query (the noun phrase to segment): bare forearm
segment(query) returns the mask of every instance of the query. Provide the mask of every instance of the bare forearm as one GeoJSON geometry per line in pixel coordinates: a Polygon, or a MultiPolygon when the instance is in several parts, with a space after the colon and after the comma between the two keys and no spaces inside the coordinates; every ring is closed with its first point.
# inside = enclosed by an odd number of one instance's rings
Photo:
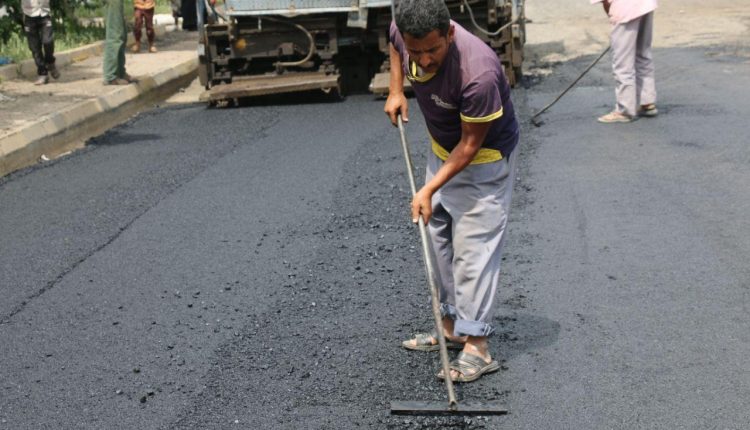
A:
{"type": "Polygon", "coordinates": [[[464,140],[462,140],[451,152],[448,158],[432,178],[425,186],[428,189],[433,193],[440,188],[452,178],[468,166],[475,157],[481,147],[481,143],[475,143],[464,140]]]}
{"type": "Polygon", "coordinates": [[[401,56],[391,44],[390,49],[390,74],[389,93],[393,94],[404,93],[403,79],[404,79],[403,73],[401,56]]]}
{"type": "Polygon", "coordinates": [[[390,49],[391,69],[390,73],[389,94],[384,107],[384,111],[394,126],[396,127],[399,114],[404,122],[408,122],[408,103],[404,93],[403,78],[402,61],[399,53],[398,53],[391,44],[390,49]]]}

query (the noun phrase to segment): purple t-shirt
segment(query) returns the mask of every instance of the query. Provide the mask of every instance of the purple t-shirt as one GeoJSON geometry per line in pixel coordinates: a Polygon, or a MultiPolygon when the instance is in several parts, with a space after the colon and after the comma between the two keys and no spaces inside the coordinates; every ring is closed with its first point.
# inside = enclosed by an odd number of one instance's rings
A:
{"type": "Polygon", "coordinates": [[[482,147],[499,150],[504,157],[510,154],[517,142],[518,126],[510,96],[510,89],[501,64],[495,52],[484,42],[453,21],[450,22],[455,28],[455,36],[445,60],[435,75],[418,76],[416,64],[410,60],[401,35],[395,23],[391,22],[390,35],[390,42],[401,56],[404,74],[410,81],[431,136],[437,143],[449,152],[456,147],[462,137],[461,122],[493,122],[482,147]]]}

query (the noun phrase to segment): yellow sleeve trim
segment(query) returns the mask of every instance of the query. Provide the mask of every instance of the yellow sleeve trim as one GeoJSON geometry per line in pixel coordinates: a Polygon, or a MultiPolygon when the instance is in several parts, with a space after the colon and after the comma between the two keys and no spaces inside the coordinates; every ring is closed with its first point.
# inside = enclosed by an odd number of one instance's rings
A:
{"type": "Polygon", "coordinates": [[[478,123],[489,122],[501,117],[502,117],[503,113],[503,108],[501,107],[499,111],[489,115],[482,117],[469,117],[463,114],[459,114],[462,121],[470,123],[478,123]]]}
{"type": "MultiPolygon", "coordinates": [[[[501,153],[499,150],[487,148],[481,148],[470,164],[472,165],[477,164],[484,164],[498,161],[503,158],[501,153]]],[[[451,153],[445,149],[432,138],[431,139],[433,153],[439,158],[445,162],[451,153]]]]}

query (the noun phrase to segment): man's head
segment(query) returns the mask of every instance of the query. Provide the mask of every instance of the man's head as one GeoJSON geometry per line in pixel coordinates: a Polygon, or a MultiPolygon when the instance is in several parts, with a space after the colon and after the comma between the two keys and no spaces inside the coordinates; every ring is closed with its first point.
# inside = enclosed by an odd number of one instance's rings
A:
{"type": "Polygon", "coordinates": [[[414,61],[427,73],[436,73],[447,56],[449,46],[453,40],[454,29],[450,22],[450,14],[444,0],[400,0],[396,15],[396,24],[403,37],[406,49],[410,57],[414,61]]]}

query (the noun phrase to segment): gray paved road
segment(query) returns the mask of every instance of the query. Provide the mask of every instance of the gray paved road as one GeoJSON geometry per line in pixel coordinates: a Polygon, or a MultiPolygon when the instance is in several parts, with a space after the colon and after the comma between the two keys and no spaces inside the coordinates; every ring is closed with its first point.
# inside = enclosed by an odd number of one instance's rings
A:
{"type": "MultiPolygon", "coordinates": [[[[380,102],[359,95],[341,103],[283,104],[214,111],[198,106],[156,110],[108,133],[69,158],[4,178],[0,184],[0,428],[444,428],[744,428],[748,422],[750,332],[747,320],[750,242],[747,131],[749,74],[747,61],[719,47],[710,51],[669,49],[657,53],[662,117],[607,128],[592,119],[610,105],[611,81],[605,64],[550,112],[542,129],[525,126],[520,170],[493,349],[505,361],[503,371],[459,390],[460,398],[506,400],[512,414],[492,419],[401,419],[386,415],[390,399],[442,399],[442,387],[434,378],[438,357],[400,351],[398,341],[430,323],[416,236],[405,212],[408,190],[395,132],[384,120],[380,102]]],[[[558,76],[513,93],[523,117],[549,100],[589,59],[558,67],[558,76]]],[[[425,129],[415,109],[408,131],[415,145],[425,129]]],[[[424,166],[423,148],[415,151],[417,165],[424,166]]]]}

